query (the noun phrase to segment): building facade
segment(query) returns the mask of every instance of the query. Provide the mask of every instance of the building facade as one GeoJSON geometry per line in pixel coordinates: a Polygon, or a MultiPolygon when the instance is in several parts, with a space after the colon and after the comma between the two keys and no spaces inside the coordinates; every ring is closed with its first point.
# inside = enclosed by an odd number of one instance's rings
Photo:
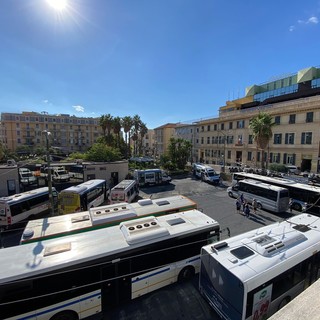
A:
{"type": "Polygon", "coordinates": [[[103,131],[99,123],[99,118],[83,118],[72,116],[66,114],[50,115],[45,113],[27,112],[21,113],[1,113],[1,122],[2,142],[9,150],[14,151],[19,147],[23,147],[28,146],[31,151],[46,146],[46,138],[44,132],[50,132],[50,146],[59,150],[64,153],[79,152],[85,152],[92,144],[96,142],[97,138],[103,135],[103,131]]]}
{"type": "Polygon", "coordinates": [[[320,69],[312,67],[302,70],[295,74],[274,80],[259,86],[255,85],[247,88],[245,97],[232,101],[228,101],[225,106],[220,108],[219,117],[198,122],[199,134],[199,148],[198,155],[201,162],[224,165],[232,165],[237,162],[249,165],[253,167],[260,167],[263,162],[266,166],[271,163],[288,164],[296,165],[303,171],[319,172],[320,110],[320,69]],[[252,136],[249,126],[249,120],[262,111],[268,113],[273,117],[275,124],[273,128],[273,135],[266,150],[258,150],[252,136]]]}
{"type": "Polygon", "coordinates": [[[168,151],[168,147],[170,143],[170,139],[171,137],[175,137],[175,129],[178,125],[174,123],[168,123],[164,125],[154,129],[154,152],[155,158],[159,157],[164,154],[168,151]]]}

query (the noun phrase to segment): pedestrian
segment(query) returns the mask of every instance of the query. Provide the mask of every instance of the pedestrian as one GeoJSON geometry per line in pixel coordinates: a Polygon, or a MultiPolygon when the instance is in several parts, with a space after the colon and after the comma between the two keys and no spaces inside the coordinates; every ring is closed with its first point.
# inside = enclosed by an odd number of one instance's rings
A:
{"type": "Polygon", "coordinates": [[[241,203],[240,198],[237,198],[236,201],[236,207],[237,213],[240,213],[242,203],[241,205],[241,203]]]}
{"type": "Polygon", "coordinates": [[[252,200],[252,203],[253,213],[256,214],[257,208],[257,202],[255,198],[252,200]]]}
{"type": "Polygon", "coordinates": [[[250,204],[246,203],[244,209],[244,213],[247,218],[251,217],[250,216],[250,210],[249,205],[250,204]]]}
{"type": "Polygon", "coordinates": [[[290,213],[292,213],[293,205],[293,200],[294,199],[290,198],[289,203],[289,207],[290,213]]]}

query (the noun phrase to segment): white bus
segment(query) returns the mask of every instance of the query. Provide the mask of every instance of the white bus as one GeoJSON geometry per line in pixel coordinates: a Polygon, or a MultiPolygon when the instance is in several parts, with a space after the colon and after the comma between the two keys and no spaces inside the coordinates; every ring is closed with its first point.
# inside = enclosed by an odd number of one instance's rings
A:
{"type": "MultiPolygon", "coordinates": [[[[17,223],[22,222],[26,222],[29,218],[33,219],[40,215],[48,213],[50,209],[51,204],[49,198],[49,191],[48,187],[42,187],[25,192],[0,198],[0,226],[4,227],[8,227],[17,223]]],[[[55,205],[57,202],[57,198],[58,194],[54,187],[52,190],[52,194],[55,205]]]]}
{"type": "Polygon", "coordinates": [[[233,174],[233,181],[235,182],[244,179],[248,179],[260,181],[277,186],[283,187],[288,189],[290,198],[292,198],[293,204],[293,209],[299,211],[305,211],[313,214],[320,215],[320,187],[296,182],[292,180],[288,179],[272,177],[268,177],[256,174],[239,172],[233,174]]]}
{"type": "Polygon", "coordinates": [[[142,199],[135,203],[126,203],[126,202],[92,208],[85,212],[80,212],[59,216],[51,217],[29,221],[22,235],[20,244],[24,244],[32,242],[37,242],[45,240],[88,231],[117,225],[126,220],[145,217],[150,215],[155,216],[165,215],[188,210],[197,209],[197,204],[189,198],[181,195],[157,199],[142,199]]]}
{"type": "Polygon", "coordinates": [[[134,171],[134,177],[137,181],[138,182],[140,187],[152,185],[166,184],[170,183],[172,179],[168,174],[167,172],[158,168],[155,169],[137,170],[134,171]]]}
{"type": "Polygon", "coordinates": [[[285,221],[262,227],[228,239],[213,245],[204,246],[201,251],[201,264],[199,284],[200,291],[209,303],[222,318],[235,320],[239,319],[265,319],[281,308],[320,277],[320,218],[309,214],[300,214],[285,221]]]}
{"type": "Polygon", "coordinates": [[[122,180],[122,181],[111,189],[110,194],[110,202],[111,204],[123,202],[127,202],[130,203],[136,199],[136,198],[139,194],[138,182],[135,180],[122,180]]]}
{"type": "Polygon", "coordinates": [[[252,199],[256,199],[257,203],[257,208],[272,211],[278,213],[285,212],[289,207],[289,203],[290,199],[288,190],[286,188],[280,187],[254,180],[246,179],[245,180],[241,180],[236,184],[232,186],[228,187],[227,191],[229,196],[233,198],[238,198],[243,194],[244,198],[248,203],[252,203],[252,199]]]}
{"type": "Polygon", "coordinates": [[[34,243],[2,249],[0,257],[0,309],[1,319],[82,319],[108,309],[112,306],[131,300],[175,282],[188,279],[198,272],[200,267],[200,250],[202,246],[218,239],[220,231],[219,223],[197,210],[183,212],[157,217],[148,217],[125,222],[115,226],[46,241],[42,244],[34,243]]]}
{"type": "Polygon", "coordinates": [[[105,180],[101,179],[93,179],[80,184],[75,186],[72,186],[66,189],[62,190],[59,194],[59,202],[58,206],[59,214],[67,214],[71,213],[84,211],[88,210],[93,207],[101,205],[107,201],[108,195],[108,190],[107,185],[105,180]]]}

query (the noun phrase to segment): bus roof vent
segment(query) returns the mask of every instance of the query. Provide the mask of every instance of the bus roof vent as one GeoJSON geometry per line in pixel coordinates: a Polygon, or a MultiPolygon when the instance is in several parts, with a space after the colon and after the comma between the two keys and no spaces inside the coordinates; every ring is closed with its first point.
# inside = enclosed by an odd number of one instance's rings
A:
{"type": "Polygon", "coordinates": [[[151,205],[153,203],[151,199],[140,199],[142,200],[138,200],[138,204],[142,206],[151,205]]]}
{"type": "Polygon", "coordinates": [[[148,217],[131,221],[123,222],[120,224],[120,228],[128,244],[134,244],[165,236],[169,235],[169,231],[164,227],[159,224],[157,219],[152,216],[148,217]]]}
{"type": "Polygon", "coordinates": [[[136,212],[135,211],[130,204],[126,203],[116,203],[118,204],[97,207],[89,209],[90,214],[93,226],[94,225],[100,225],[98,224],[117,222],[119,223],[124,220],[136,218],[137,216],[136,212]]]}
{"type": "Polygon", "coordinates": [[[253,250],[264,256],[270,256],[280,251],[285,250],[302,242],[303,241],[307,240],[306,236],[298,232],[291,232],[283,233],[283,234],[271,237],[265,234],[255,238],[251,239],[246,239],[242,242],[253,250]]]}
{"type": "Polygon", "coordinates": [[[66,252],[71,250],[71,243],[69,242],[65,243],[64,243],[56,245],[49,246],[45,247],[44,254],[44,256],[49,256],[61,253],[66,252]]]}

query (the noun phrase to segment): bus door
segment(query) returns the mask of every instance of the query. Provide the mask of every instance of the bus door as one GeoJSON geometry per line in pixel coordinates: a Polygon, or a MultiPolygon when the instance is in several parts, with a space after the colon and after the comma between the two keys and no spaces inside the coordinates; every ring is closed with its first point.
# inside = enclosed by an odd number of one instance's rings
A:
{"type": "Polygon", "coordinates": [[[131,298],[131,288],[130,265],[130,260],[126,260],[113,263],[102,267],[101,271],[102,289],[102,306],[114,306],[118,305],[123,301],[129,301],[131,298]]]}
{"type": "Polygon", "coordinates": [[[318,279],[320,278],[320,254],[319,252],[315,254],[307,260],[307,272],[306,283],[305,287],[308,287],[318,279]]]}
{"type": "Polygon", "coordinates": [[[155,174],[155,183],[158,184],[162,183],[162,175],[161,171],[157,172],[155,174]]]}

